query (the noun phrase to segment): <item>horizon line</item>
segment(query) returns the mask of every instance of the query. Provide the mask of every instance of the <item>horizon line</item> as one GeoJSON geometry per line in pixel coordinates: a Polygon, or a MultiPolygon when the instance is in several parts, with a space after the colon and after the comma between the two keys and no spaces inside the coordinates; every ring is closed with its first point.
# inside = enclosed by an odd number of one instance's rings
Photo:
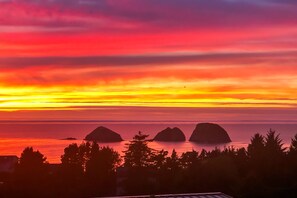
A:
{"type": "Polygon", "coordinates": [[[28,119],[23,120],[21,119],[10,119],[8,120],[0,120],[0,124],[7,123],[23,123],[21,122],[28,123],[35,123],[33,122],[40,123],[44,122],[53,123],[57,122],[66,123],[78,122],[87,123],[96,123],[101,122],[106,123],[110,122],[111,123],[122,123],[120,122],[129,123],[179,123],[177,122],[184,123],[234,123],[239,123],[237,124],[244,123],[251,123],[249,124],[260,123],[267,124],[271,123],[275,124],[280,123],[297,124],[297,120],[199,120],[148,120],[102,120],[90,119],[92,120],[84,119],[64,119],[60,120],[56,119],[36,120],[37,119],[32,120],[28,119]]]}

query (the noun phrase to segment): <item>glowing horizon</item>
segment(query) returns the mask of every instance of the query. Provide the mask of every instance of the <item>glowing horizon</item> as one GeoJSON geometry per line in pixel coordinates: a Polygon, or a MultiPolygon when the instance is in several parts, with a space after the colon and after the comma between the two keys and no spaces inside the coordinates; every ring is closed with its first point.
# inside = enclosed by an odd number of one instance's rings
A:
{"type": "MultiPolygon", "coordinates": [[[[163,108],[178,108],[191,109],[208,108],[213,109],[226,108],[226,116],[233,108],[242,109],[256,108],[270,110],[275,109],[293,111],[297,106],[297,16],[296,12],[297,6],[296,1],[287,1],[281,2],[273,0],[250,1],[240,0],[236,1],[218,0],[211,1],[178,0],[170,1],[144,0],[140,1],[132,0],[119,1],[109,0],[74,0],[70,2],[65,0],[38,1],[0,0],[0,119],[11,118],[48,118],[49,111],[54,114],[51,118],[65,119],[74,112],[89,112],[92,118],[102,118],[98,109],[129,108],[133,111],[137,108],[159,109],[158,113],[153,110],[145,111],[150,117],[158,114],[157,118],[169,118],[163,108]],[[60,112],[59,116],[52,112],[60,112]]],[[[108,119],[126,118],[125,114],[117,115],[109,109],[108,119]]],[[[294,114],[288,113],[284,118],[293,119],[294,114]]],[[[172,113],[172,117],[176,117],[177,111],[172,113]]],[[[135,112],[131,118],[138,118],[135,112]]],[[[267,112],[265,116],[274,117],[267,112]]],[[[237,111],[233,116],[240,115],[237,111]]],[[[223,113],[217,116],[224,117],[223,113]]]]}

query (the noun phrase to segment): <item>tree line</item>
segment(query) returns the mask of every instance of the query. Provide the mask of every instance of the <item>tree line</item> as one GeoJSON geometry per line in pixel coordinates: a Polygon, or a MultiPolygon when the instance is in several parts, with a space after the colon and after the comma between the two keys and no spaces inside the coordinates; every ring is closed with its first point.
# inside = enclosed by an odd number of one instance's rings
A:
{"type": "Polygon", "coordinates": [[[289,148],[284,148],[283,142],[275,131],[269,130],[266,135],[255,134],[246,148],[238,148],[228,147],[221,150],[217,148],[210,151],[203,150],[199,152],[194,150],[178,155],[174,149],[170,154],[164,150],[155,150],[148,146],[148,136],[139,132],[126,146],[123,157],[110,147],[101,147],[95,142],[84,142],[80,145],[72,144],[65,148],[59,165],[52,165],[47,162],[45,156],[31,147],[25,148],[13,173],[6,182],[0,185],[0,197],[80,197],[111,196],[116,195],[119,190],[126,195],[185,193],[209,192],[220,191],[235,197],[297,197],[297,134],[292,140],[289,148]]]}

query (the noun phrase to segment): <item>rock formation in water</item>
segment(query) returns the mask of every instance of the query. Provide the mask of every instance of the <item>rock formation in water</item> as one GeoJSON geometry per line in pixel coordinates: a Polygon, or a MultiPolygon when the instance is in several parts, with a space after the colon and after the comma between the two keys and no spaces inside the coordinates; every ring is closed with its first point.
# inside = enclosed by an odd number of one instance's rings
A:
{"type": "Polygon", "coordinates": [[[94,130],[89,134],[85,137],[85,140],[89,141],[104,142],[118,142],[123,141],[122,137],[117,133],[105,127],[101,126],[94,130]]]}
{"type": "Polygon", "coordinates": [[[184,134],[178,127],[170,128],[169,127],[164,130],[160,132],[154,137],[154,141],[159,141],[172,142],[176,142],[185,141],[186,139],[184,134]]]}
{"type": "Polygon", "coordinates": [[[199,125],[198,123],[189,140],[189,141],[206,144],[219,144],[232,142],[226,130],[217,124],[209,123],[200,123],[199,125]]]}

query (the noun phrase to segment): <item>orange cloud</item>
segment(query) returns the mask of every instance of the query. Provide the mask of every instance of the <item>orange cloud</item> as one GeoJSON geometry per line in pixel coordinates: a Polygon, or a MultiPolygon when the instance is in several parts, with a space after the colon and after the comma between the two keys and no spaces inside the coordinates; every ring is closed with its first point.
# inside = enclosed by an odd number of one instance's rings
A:
{"type": "MultiPolygon", "coordinates": [[[[266,0],[260,4],[255,1],[185,1],[179,0],[158,2],[158,7],[155,0],[145,0],[140,3],[134,0],[124,1],[120,3],[109,0],[95,1],[91,0],[86,2],[75,0],[70,4],[67,0],[39,1],[0,1],[0,111],[13,112],[17,115],[25,110],[28,114],[44,115],[50,110],[62,112],[65,117],[69,116],[67,111],[91,111],[98,108],[111,107],[138,109],[136,108],[184,108],[188,110],[198,108],[270,108],[296,109],[297,72],[296,67],[297,48],[296,4],[291,1],[281,2],[266,0]]],[[[114,114],[114,118],[121,117],[114,114]]]]}

